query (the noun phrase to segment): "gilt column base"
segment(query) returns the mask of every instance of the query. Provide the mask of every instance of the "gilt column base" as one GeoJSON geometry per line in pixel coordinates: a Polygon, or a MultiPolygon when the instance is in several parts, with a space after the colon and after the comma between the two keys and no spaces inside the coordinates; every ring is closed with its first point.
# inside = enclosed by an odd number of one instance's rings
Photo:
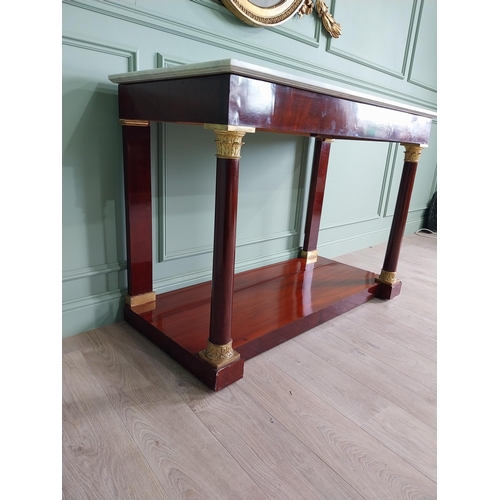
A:
{"type": "Polygon", "coordinates": [[[219,369],[240,359],[240,354],[232,349],[232,339],[230,342],[224,345],[217,345],[208,341],[206,349],[199,352],[199,357],[217,369],[219,369]]]}
{"type": "Polygon", "coordinates": [[[375,282],[378,283],[377,293],[377,297],[384,300],[389,300],[395,297],[401,293],[402,282],[396,278],[396,272],[389,272],[382,270],[379,276],[375,278],[375,282]]]}

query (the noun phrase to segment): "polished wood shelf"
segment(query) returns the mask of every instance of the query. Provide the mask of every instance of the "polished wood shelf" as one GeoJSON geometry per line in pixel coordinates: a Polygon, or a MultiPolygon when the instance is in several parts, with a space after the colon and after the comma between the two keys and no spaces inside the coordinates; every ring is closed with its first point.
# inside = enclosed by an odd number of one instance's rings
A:
{"type": "MultiPolygon", "coordinates": [[[[374,273],[320,257],[316,263],[306,264],[305,259],[295,259],[236,274],[233,299],[232,334],[234,349],[246,360],[358,306],[374,297],[377,287],[374,273]]],[[[189,369],[198,364],[199,377],[209,385],[216,371],[198,358],[198,352],[205,348],[210,322],[211,281],[158,295],[154,307],[150,305],[127,307],[125,312],[127,321],[138,327],[157,344],[182,365],[189,369]]]]}

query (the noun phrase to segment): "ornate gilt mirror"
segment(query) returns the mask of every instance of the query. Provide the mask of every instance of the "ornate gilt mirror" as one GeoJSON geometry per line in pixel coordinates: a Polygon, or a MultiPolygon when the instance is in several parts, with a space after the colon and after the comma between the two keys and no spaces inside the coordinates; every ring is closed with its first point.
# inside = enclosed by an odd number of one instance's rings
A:
{"type": "Polygon", "coordinates": [[[275,26],[285,22],[297,13],[301,17],[304,15],[311,14],[315,7],[316,11],[322,22],[324,27],[334,38],[338,38],[341,33],[341,27],[328,11],[328,8],[324,0],[316,0],[315,5],[313,0],[220,0],[226,8],[242,21],[249,25],[264,27],[275,26]]]}
{"type": "Polygon", "coordinates": [[[221,0],[225,7],[241,20],[250,25],[255,26],[275,26],[284,22],[297,13],[306,0],[221,0]]]}

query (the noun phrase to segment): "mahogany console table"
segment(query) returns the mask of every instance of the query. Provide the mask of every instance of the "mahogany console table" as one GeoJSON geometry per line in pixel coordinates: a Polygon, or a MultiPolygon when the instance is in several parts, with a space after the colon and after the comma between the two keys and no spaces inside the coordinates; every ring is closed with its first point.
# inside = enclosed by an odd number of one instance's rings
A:
{"type": "Polygon", "coordinates": [[[243,377],[244,361],[375,297],[389,299],[399,294],[401,286],[396,271],[420,150],[428,144],[433,112],[373,97],[231,59],[176,67],[142,71],[109,76],[112,82],[118,83],[119,117],[123,132],[126,208],[128,293],[123,317],[129,323],[216,392],[243,377]],[[205,126],[216,138],[216,194],[212,281],[158,295],[153,290],[152,261],[152,241],[150,127],[152,121],[185,123],[205,126]],[[303,246],[297,258],[238,274],[234,274],[239,164],[243,135],[258,132],[279,132],[316,137],[303,246]],[[405,147],[405,161],[385,258],[379,275],[318,256],[317,243],[331,141],[336,139],[399,142],[405,147]]]}

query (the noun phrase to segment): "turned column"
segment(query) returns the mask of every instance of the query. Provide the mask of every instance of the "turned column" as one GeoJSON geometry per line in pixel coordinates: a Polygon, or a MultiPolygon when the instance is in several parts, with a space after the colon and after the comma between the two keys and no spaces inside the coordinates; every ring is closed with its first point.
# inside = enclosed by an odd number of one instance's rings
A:
{"type": "Polygon", "coordinates": [[[390,299],[396,296],[400,293],[401,283],[396,276],[397,266],[403,238],[411,197],[419,159],[422,151],[422,146],[418,145],[402,143],[401,145],[405,147],[405,160],[396,203],[394,215],[392,223],[383,266],[380,275],[375,279],[379,286],[377,294],[379,298],[386,299],[390,299]]]}
{"type": "Polygon", "coordinates": [[[150,141],[150,125],[148,121],[136,120],[119,120],[122,126],[125,194],[126,224],[127,268],[128,292],[126,296],[126,304],[132,307],[148,303],[154,304],[157,296],[153,290],[152,265],[152,223],[151,200],[151,164],[150,141]]]}
{"type": "Polygon", "coordinates": [[[330,148],[333,139],[328,139],[317,137],[315,143],[308,202],[305,225],[304,244],[300,255],[309,264],[317,261],[318,252],[317,247],[322,208],[326,183],[328,164],[329,160],[330,148]]]}
{"type": "Polygon", "coordinates": [[[237,212],[239,167],[242,139],[245,134],[255,132],[255,128],[206,124],[204,128],[213,130],[216,136],[217,157],[216,170],[215,216],[210,323],[209,339],[206,348],[199,353],[200,357],[218,369],[239,359],[240,355],[232,349],[232,336],[231,331],[233,300],[237,212]]]}

